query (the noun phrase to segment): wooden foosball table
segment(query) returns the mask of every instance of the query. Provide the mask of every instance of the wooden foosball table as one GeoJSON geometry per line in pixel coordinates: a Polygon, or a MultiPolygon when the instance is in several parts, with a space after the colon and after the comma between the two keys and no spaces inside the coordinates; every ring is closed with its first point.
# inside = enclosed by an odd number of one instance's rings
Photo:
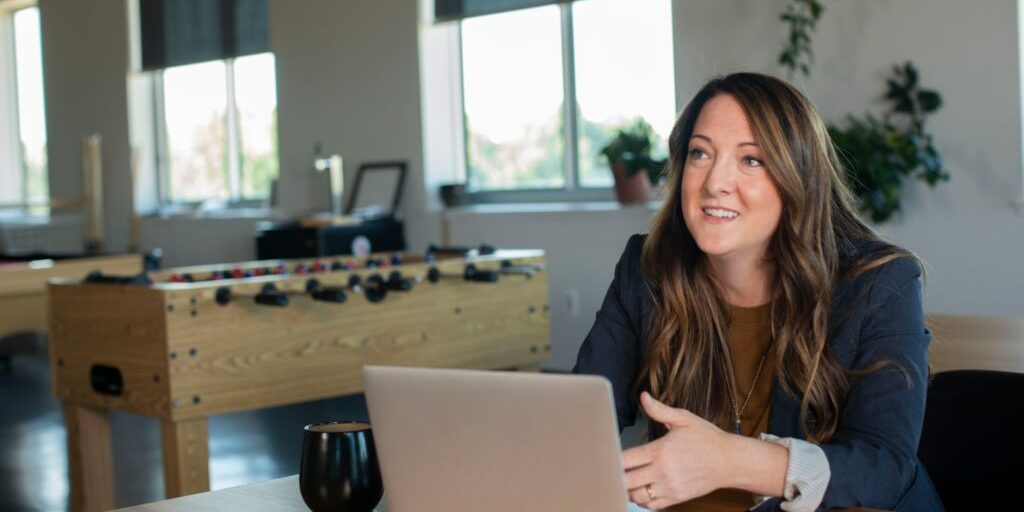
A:
{"type": "Polygon", "coordinates": [[[538,250],[503,250],[488,254],[371,255],[367,257],[320,260],[283,260],[172,269],[131,278],[97,275],[84,280],[55,280],[50,282],[50,352],[54,394],[62,401],[68,429],[72,510],[109,510],[114,505],[110,427],[107,411],[122,410],[160,419],[166,494],[169,498],[209,490],[207,418],[212,415],[301,402],[362,392],[361,367],[366,364],[464,368],[537,370],[550,354],[548,290],[544,253],[538,250]]]}
{"type": "Polygon", "coordinates": [[[114,273],[137,273],[143,270],[144,256],[131,254],[103,256],[77,257],[38,254],[31,257],[15,257],[0,255],[0,374],[8,364],[11,353],[27,349],[18,343],[25,338],[8,336],[23,334],[41,334],[47,332],[47,311],[46,288],[48,279],[78,277],[95,270],[114,273]]]}

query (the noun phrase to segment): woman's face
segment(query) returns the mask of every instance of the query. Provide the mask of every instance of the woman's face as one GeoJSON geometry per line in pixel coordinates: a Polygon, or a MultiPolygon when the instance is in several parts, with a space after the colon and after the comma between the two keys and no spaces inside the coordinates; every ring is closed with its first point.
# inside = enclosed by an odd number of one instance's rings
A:
{"type": "Polygon", "coordinates": [[[683,169],[681,189],[682,214],[687,227],[700,249],[714,259],[721,261],[763,257],[781,218],[782,201],[776,186],[763,164],[762,153],[755,140],[746,114],[740,103],[732,95],[720,94],[707,102],[700,113],[690,140],[683,169]]]}

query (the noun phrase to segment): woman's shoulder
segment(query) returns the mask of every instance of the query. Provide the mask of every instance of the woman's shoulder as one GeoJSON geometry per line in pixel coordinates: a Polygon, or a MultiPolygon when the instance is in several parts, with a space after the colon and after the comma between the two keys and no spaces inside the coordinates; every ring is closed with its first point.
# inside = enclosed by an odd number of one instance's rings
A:
{"type": "Polygon", "coordinates": [[[618,258],[618,272],[626,271],[630,273],[640,272],[640,260],[643,254],[643,246],[647,239],[647,233],[634,233],[626,242],[626,247],[623,251],[623,255],[618,258]]]}
{"type": "Polygon", "coordinates": [[[619,281],[619,285],[631,293],[640,293],[640,289],[636,288],[639,284],[643,282],[643,273],[641,269],[641,263],[644,245],[647,238],[647,234],[634,234],[629,237],[626,243],[625,247],[616,266],[615,275],[619,281]]]}
{"type": "Polygon", "coordinates": [[[643,246],[648,236],[647,233],[633,233],[628,239],[626,245],[627,252],[632,249],[638,252],[643,246]]]}
{"type": "Polygon", "coordinates": [[[858,291],[857,295],[871,297],[870,303],[883,299],[894,291],[904,286],[909,282],[922,278],[922,265],[913,253],[899,246],[880,240],[852,240],[840,244],[840,286],[848,291],[858,291]]]}
{"type": "Polygon", "coordinates": [[[647,238],[647,233],[635,233],[630,236],[627,241],[620,260],[620,265],[627,265],[631,267],[639,268],[639,263],[641,259],[644,245],[647,238]]]}

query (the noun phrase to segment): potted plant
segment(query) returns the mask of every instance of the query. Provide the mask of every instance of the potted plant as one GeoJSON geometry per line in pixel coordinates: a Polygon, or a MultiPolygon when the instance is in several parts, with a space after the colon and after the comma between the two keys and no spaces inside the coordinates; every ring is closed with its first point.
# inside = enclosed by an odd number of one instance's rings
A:
{"type": "Polygon", "coordinates": [[[917,69],[910,62],[894,68],[893,75],[887,81],[888,88],[885,98],[891,106],[880,119],[866,113],[863,118],[848,116],[845,127],[830,125],[828,131],[846,162],[846,171],[855,192],[860,199],[862,211],[868,214],[874,222],[884,222],[901,209],[901,194],[904,178],[914,177],[922,180],[932,187],[941,181],[949,181],[949,175],[929,133],[925,131],[925,119],[941,107],[942,100],[939,92],[919,87],[917,69]]]}
{"type": "MultiPolygon", "coordinates": [[[[909,61],[902,65],[894,66],[893,73],[887,80],[887,90],[884,98],[890,106],[880,119],[868,113],[861,117],[849,115],[843,125],[829,124],[828,131],[845,163],[845,172],[860,203],[860,209],[876,223],[885,222],[901,209],[901,199],[904,180],[908,178],[920,179],[932,187],[951,178],[934,144],[932,136],[925,129],[926,118],[942,107],[942,97],[937,91],[920,87],[917,69],[909,61]]],[[[778,61],[788,72],[791,80],[798,71],[809,77],[813,56],[810,39],[824,10],[822,0],[789,0],[780,18],[789,28],[789,34],[778,61]]]]}
{"type": "Polygon", "coordinates": [[[600,154],[606,158],[614,176],[615,190],[618,201],[623,204],[649,201],[652,183],[657,183],[665,163],[665,159],[658,160],[651,158],[651,152],[656,136],[652,127],[641,117],[631,123],[617,130],[611,141],[601,149],[600,154]]]}

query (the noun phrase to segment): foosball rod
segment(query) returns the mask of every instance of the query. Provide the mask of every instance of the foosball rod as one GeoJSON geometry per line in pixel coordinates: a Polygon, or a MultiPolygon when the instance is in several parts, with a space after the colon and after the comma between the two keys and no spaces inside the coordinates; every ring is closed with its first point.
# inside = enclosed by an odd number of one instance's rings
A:
{"type": "Polygon", "coordinates": [[[306,281],[303,292],[279,289],[272,283],[265,284],[259,293],[254,295],[242,295],[234,293],[228,286],[218,288],[215,293],[215,301],[221,305],[226,305],[236,298],[252,298],[256,304],[280,307],[288,306],[290,296],[309,296],[313,301],[340,303],[347,302],[347,291],[356,292],[362,292],[369,302],[381,302],[385,298],[388,291],[397,291],[404,292],[412,289],[412,280],[403,277],[400,272],[393,270],[386,281],[380,274],[372,274],[363,282],[359,275],[351,275],[346,286],[323,286],[318,279],[311,278],[306,281]]]}

